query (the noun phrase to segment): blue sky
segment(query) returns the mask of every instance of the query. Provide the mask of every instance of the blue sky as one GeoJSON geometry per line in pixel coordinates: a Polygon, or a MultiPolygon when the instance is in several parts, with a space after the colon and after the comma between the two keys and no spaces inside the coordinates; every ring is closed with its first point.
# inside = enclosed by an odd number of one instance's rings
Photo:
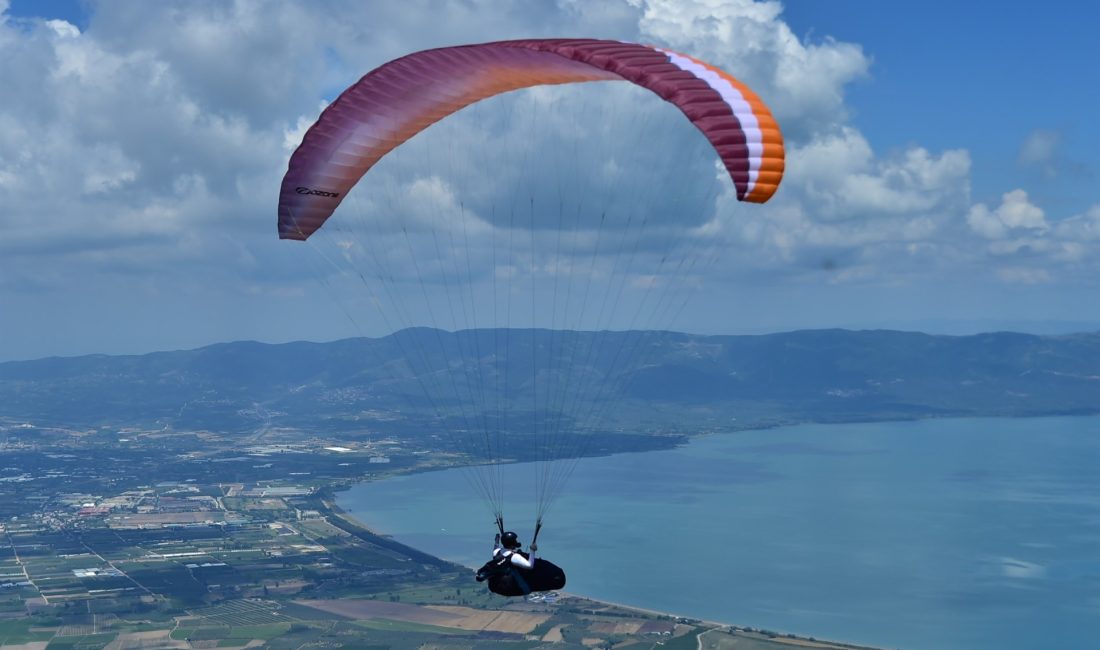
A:
{"type": "Polygon", "coordinates": [[[860,43],[873,61],[867,80],[851,85],[847,100],[853,111],[853,121],[879,148],[890,149],[916,142],[933,149],[966,146],[973,160],[973,197],[979,201],[993,201],[1010,185],[1024,188],[1051,210],[1071,215],[1096,202],[1096,152],[1100,146],[1100,131],[1093,114],[1100,101],[1100,87],[1090,82],[1099,53],[1094,26],[1100,18],[1100,9],[1093,4],[1068,1],[1045,3],[1040,10],[1025,2],[960,3],[941,0],[917,3],[871,3],[852,0],[821,2],[802,0],[787,4],[784,17],[797,34],[817,38],[828,37],[860,43]],[[1020,149],[1038,129],[1058,135],[1055,155],[1062,168],[1053,176],[1019,163],[1020,149]]]}
{"type": "MultiPolygon", "coordinates": [[[[328,99],[376,65],[411,51],[443,45],[512,38],[581,35],[661,44],[714,62],[750,84],[771,105],[788,139],[788,173],[774,201],[756,211],[732,205],[722,185],[706,185],[690,206],[694,216],[665,233],[674,246],[685,246],[703,232],[724,255],[691,286],[697,295],[676,326],[687,331],[740,333],[815,327],[889,327],[954,332],[999,328],[1057,331],[1100,327],[1100,191],[1096,190],[1100,133],[1093,116],[1100,97],[1092,68],[1100,53],[1090,34],[1100,11],[1086,3],[996,3],[912,3],[644,0],[368,4],[342,0],[319,2],[0,2],[0,78],[8,89],[0,109],[0,184],[7,196],[0,247],[0,360],[89,353],[142,352],[242,339],[282,341],[385,333],[377,317],[345,318],[348,304],[363,301],[353,293],[340,305],[317,287],[340,282],[327,271],[304,273],[301,251],[274,240],[275,202],[288,155],[328,99]]],[[[489,215],[516,197],[500,172],[471,181],[470,169],[508,167],[487,144],[515,136],[517,124],[499,124],[503,109],[490,105],[479,117],[461,117],[440,132],[453,152],[448,166],[424,169],[433,141],[412,145],[371,179],[405,200],[399,217],[416,221],[428,205],[470,205],[473,222],[492,238],[505,232],[489,215]]],[[[569,148],[584,155],[585,193],[596,202],[666,189],[653,206],[679,201],[686,181],[647,177],[645,142],[621,128],[604,127],[599,138],[574,127],[582,110],[597,110],[594,103],[580,108],[552,134],[530,135],[522,146],[539,153],[569,148]],[[628,180],[601,184],[600,168],[613,164],[628,180]]],[[[665,124],[647,113],[653,106],[626,97],[617,124],[665,124]]],[[[552,92],[516,100],[516,105],[544,108],[569,96],[552,92]]],[[[497,266],[495,274],[524,274],[524,268],[497,266]]],[[[531,277],[550,268],[531,261],[531,277]]],[[[408,323],[424,322],[414,306],[408,323]]],[[[429,287],[437,301],[447,288],[429,287]]]]}

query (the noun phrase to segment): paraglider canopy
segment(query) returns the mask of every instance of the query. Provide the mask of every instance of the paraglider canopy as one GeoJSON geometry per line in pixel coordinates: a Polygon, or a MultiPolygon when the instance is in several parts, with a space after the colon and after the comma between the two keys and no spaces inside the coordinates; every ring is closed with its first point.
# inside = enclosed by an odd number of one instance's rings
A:
{"type": "Polygon", "coordinates": [[[505,92],[538,85],[617,80],[625,80],[648,89],[677,106],[713,145],[735,186],[738,200],[763,203],[775,193],[784,171],[783,137],[769,110],[749,88],[722,70],[686,55],[651,46],[604,40],[545,39],[508,41],[434,49],[411,54],[378,67],[342,93],[309,130],[292,157],[281,187],[279,207],[279,237],[304,241],[328,219],[353,186],[379,159],[425,128],[471,103],[505,92]]]}

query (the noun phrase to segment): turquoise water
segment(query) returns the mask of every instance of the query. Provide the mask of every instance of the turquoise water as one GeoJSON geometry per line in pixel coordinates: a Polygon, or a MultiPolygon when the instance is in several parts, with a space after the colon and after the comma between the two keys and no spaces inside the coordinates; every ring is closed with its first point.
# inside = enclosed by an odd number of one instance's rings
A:
{"type": "MultiPolygon", "coordinates": [[[[570,592],[688,616],[880,646],[919,649],[1097,648],[1100,631],[1100,416],[1026,419],[968,419],[850,425],[808,425],[703,438],[678,449],[582,460],[550,513],[540,539],[540,552],[568,570],[570,592]]],[[[463,470],[446,470],[360,485],[341,495],[338,503],[371,527],[428,552],[475,567],[487,559],[494,530],[491,514],[468,486],[463,470]]],[[[504,484],[516,487],[505,511],[525,542],[531,531],[530,466],[507,466],[504,484]]]]}

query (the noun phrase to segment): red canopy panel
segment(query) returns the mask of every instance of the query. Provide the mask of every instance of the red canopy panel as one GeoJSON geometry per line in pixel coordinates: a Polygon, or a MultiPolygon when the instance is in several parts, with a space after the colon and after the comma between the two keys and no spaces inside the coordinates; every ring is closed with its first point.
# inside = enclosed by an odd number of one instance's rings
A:
{"type": "Polygon", "coordinates": [[[324,223],[359,179],[384,155],[430,125],[472,103],[505,92],[533,86],[623,79],[648,89],[677,106],[710,141],[731,176],[739,200],[763,203],[775,193],[784,169],[783,137],[769,110],[749,88],[721,70],[685,55],[644,45],[602,40],[543,39],[508,41],[434,49],[411,54],[380,66],[349,87],[323,112],[292,156],[281,187],[279,209],[279,237],[304,241],[324,223]]]}

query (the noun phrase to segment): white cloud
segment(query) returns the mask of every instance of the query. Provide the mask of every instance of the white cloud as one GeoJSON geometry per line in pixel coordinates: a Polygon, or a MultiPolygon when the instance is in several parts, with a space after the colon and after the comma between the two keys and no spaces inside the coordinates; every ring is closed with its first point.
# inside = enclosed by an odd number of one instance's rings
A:
{"type": "Polygon", "coordinates": [[[967,216],[967,221],[973,231],[987,239],[998,240],[1013,235],[1019,235],[1026,232],[1039,233],[1046,231],[1049,227],[1043,210],[1030,201],[1025,191],[1017,189],[1003,195],[1001,204],[991,211],[985,204],[978,204],[972,207],[967,216]]]}
{"type": "Polygon", "coordinates": [[[843,125],[848,114],[844,104],[844,89],[847,84],[866,75],[870,62],[859,45],[827,39],[820,43],[803,42],[781,18],[782,5],[777,2],[754,2],[750,0],[650,0],[645,3],[639,26],[642,33],[722,67],[754,88],[774,111],[788,139],[801,140],[843,125]]]}
{"type": "Polygon", "coordinates": [[[300,144],[309,128],[317,119],[329,102],[321,102],[316,113],[299,116],[293,127],[284,129],[283,146],[284,152],[288,155],[292,153],[300,144]]]}
{"type": "Polygon", "coordinates": [[[1089,208],[1085,213],[1065,219],[1057,223],[1055,227],[1055,233],[1058,238],[1067,241],[1078,241],[1084,243],[1100,242],[1100,203],[1089,208]]]}
{"type": "MultiPolygon", "coordinates": [[[[850,84],[866,77],[872,61],[858,44],[800,38],[787,26],[779,2],[681,0],[533,3],[518,1],[363,3],[351,0],[296,4],[263,0],[94,3],[84,31],[63,20],[13,20],[0,0],[0,74],[6,85],[0,116],[0,186],[5,193],[0,250],[19,267],[7,275],[60,291],[77,279],[89,294],[132,281],[148,294],[198,296],[212,292],[294,296],[302,280],[300,250],[274,241],[275,202],[288,155],[329,100],[371,68],[411,51],[443,45],[513,38],[585,35],[664,44],[722,66],[757,90],[779,118],[788,144],[788,174],[774,200],[766,206],[739,204],[707,145],[675,109],[626,84],[547,88],[460,113],[392,153],[369,176],[354,211],[371,211],[386,228],[377,248],[394,258],[392,269],[411,275],[395,220],[442,228],[444,248],[466,244],[450,236],[474,236],[473,255],[491,259],[493,245],[512,240],[516,255],[469,271],[480,278],[556,278],[568,267],[561,254],[534,255],[528,228],[535,223],[536,247],[555,250],[558,222],[582,225],[561,239],[563,249],[634,257],[630,289],[764,282],[902,283],[923,277],[949,277],[987,266],[989,276],[1007,284],[1058,282],[1068,271],[1085,278],[1100,259],[1100,207],[1063,220],[1047,213],[1021,189],[1008,192],[996,206],[970,204],[971,155],[964,149],[931,150],[918,144],[883,153],[850,123],[844,95],[850,84]],[[685,269],[680,284],[660,281],[656,268],[685,269]],[[693,246],[707,262],[688,267],[679,260],[693,246]]],[[[1020,165],[1059,164],[1058,132],[1037,130],[1020,148],[1020,165]]],[[[438,279],[455,267],[452,254],[431,270],[438,279]]],[[[593,263],[590,275],[606,280],[614,267],[593,263]]],[[[434,241],[414,237],[413,247],[434,247],[434,241]]]]}
{"type": "Polygon", "coordinates": [[[740,204],[729,190],[723,194],[718,217],[699,234],[721,238],[740,251],[726,266],[768,270],[769,274],[835,283],[893,283],[917,275],[936,276],[950,273],[959,254],[956,249],[957,217],[969,207],[969,154],[961,149],[935,154],[917,146],[885,158],[876,156],[869,142],[855,129],[843,128],[836,132],[820,136],[801,146],[788,147],[788,173],[778,194],[766,207],[740,204]]]}
{"type": "MultiPolygon", "coordinates": [[[[257,210],[274,199],[241,190],[277,185],[288,148],[294,148],[323,105],[320,101],[376,64],[412,49],[455,42],[586,32],[595,24],[607,35],[635,40],[660,40],[740,70],[766,94],[773,94],[795,122],[833,125],[843,118],[842,85],[864,73],[868,62],[856,46],[834,43],[802,44],[781,21],[777,4],[730,3],[693,5],[565,2],[532,12],[527,4],[477,2],[431,9],[446,30],[423,30],[427,5],[379,6],[368,12],[347,12],[344,2],[307,6],[245,1],[187,3],[116,2],[96,5],[85,33],[62,21],[45,21],[40,29],[4,31],[5,60],[19,60],[15,89],[26,105],[0,109],[0,183],[33,189],[13,203],[43,216],[30,221],[9,212],[25,239],[56,237],[72,219],[95,231],[97,243],[116,235],[119,247],[141,239],[142,206],[176,204],[171,220],[155,209],[145,234],[156,239],[165,233],[164,224],[187,220],[256,229],[271,213],[257,210]],[[75,207],[83,197],[99,197],[95,217],[75,207]],[[222,214],[252,215],[225,224],[222,214]],[[211,200],[222,202],[218,210],[204,210],[211,200]],[[29,116],[40,116],[33,130],[26,122],[29,116]],[[700,48],[701,36],[719,39],[700,48]]],[[[468,119],[469,133],[452,136],[459,152],[478,141],[543,138],[528,145],[531,151],[548,151],[551,146],[571,147],[584,167],[574,177],[588,179],[578,193],[593,196],[646,187],[633,198],[654,213],[689,216],[704,206],[685,207],[683,196],[703,196],[713,179],[689,193],[660,192],[664,146],[632,131],[651,118],[620,115],[587,132],[576,112],[556,112],[550,104],[569,97],[567,90],[552,89],[516,100],[542,119],[537,134],[519,119],[502,126],[468,119]]],[[[453,163],[443,170],[424,170],[424,157],[393,162],[391,186],[414,187],[450,212],[460,200],[471,213],[487,214],[510,198],[523,170],[510,168],[492,153],[478,168],[453,163]],[[438,187],[463,187],[461,198],[428,191],[431,180],[438,187]],[[476,173],[487,167],[499,170],[488,177],[476,173]]],[[[561,174],[562,158],[539,156],[545,175],[561,174]]],[[[45,246],[60,253],[80,248],[80,238],[66,238],[66,246],[45,246]]],[[[593,237],[582,233],[576,240],[591,245],[593,237]]],[[[633,111],[632,98],[615,105],[633,111]]],[[[403,196],[406,211],[418,198],[403,196]]],[[[665,122],[683,121],[673,110],[665,122]]],[[[686,161],[706,159],[689,151],[686,161]]],[[[611,208],[631,209],[614,200],[611,208]]]]}
{"type": "Polygon", "coordinates": [[[785,180],[796,192],[803,193],[820,218],[831,220],[897,215],[919,216],[938,209],[944,212],[958,208],[968,200],[970,160],[965,150],[948,151],[936,156],[921,147],[912,148],[891,159],[879,159],[875,157],[868,142],[857,130],[847,127],[834,134],[815,139],[804,146],[789,148],[789,172],[785,180]]]}
{"type": "Polygon", "coordinates": [[[1000,281],[1013,285],[1028,285],[1087,280],[1097,273],[1097,257],[1100,253],[1100,205],[1092,207],[1084,213],[1059,220],[1049,219],[1042,208],[1033,203],[1025,191],[1019,189],[1004,193],[1000,204],[993,209],[981,203],[972,207],[967,216],[968,227],[981,238],[974,243],[975,261],[989,268],[1000,281]]]}
{"type": "Polygon", "coordinates": [[[96,256],[82,254],[112,247],[118,260],[158,240],[167,258],[182,247],[182,240],[165,237],[183,232],[187,221],[194,231],[224,209],[240,210],[251,201],[236,191],[236,180],[251,174],[270,173],[274,135],[258,131],[242,118],[221,112],[218,105],[202,105],[180,85],[171,62],[152,50],[115,51],[104,46],[93,30],[83,33],[67,22],[55,20],[27,27],[0,26],[0,56],[6,63],[13,100],[0,107],[0,182],[11,189],[1,219],[9,236],[3,246],[12,254],[49,251],[48,255],[27,258],[32,263],[51,266],[56,272],[87,273],[96,256]],[[221,195],[223,204],[211,212],[210,195],[221,195]]]}
{"type": "Polygon", "coordinates": [[[74,38],[80,36],[80,30],[74,25],[63,20],[45,20],[45,25],[51,29],[60,37],[67,37],[74,38]]]}

